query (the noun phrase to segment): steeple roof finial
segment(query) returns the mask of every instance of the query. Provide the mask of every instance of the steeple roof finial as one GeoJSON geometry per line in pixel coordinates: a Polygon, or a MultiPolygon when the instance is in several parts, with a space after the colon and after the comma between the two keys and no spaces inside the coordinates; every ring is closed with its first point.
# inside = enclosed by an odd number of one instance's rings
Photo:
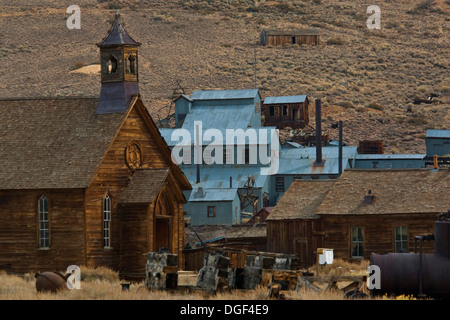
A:
{"type": "Polygon", "coordinates": [[[115,14],[115,20],[108,34],[98,45],[100,47],[104,47],[120,45],[125,45],[140,46],[140,43],[132,39],[132,38],[125,29],[118,9],[115,14]]]}

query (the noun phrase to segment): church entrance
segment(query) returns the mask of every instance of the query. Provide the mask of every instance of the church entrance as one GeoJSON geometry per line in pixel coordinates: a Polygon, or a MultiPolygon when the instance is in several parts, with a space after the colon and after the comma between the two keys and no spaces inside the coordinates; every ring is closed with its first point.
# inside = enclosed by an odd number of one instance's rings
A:
{"type": "Polygon", "coordinates": [[[171,208],[169,199],[165,191],[162,191],[159,196],[155,207],[154,216],[154,232],[153,251],[156,252],[163,248],[167,248],[169,252],[172,252],[172,238],[173,226],[172,228],[173,220],[172,218],[173,214],[171,208]]]}

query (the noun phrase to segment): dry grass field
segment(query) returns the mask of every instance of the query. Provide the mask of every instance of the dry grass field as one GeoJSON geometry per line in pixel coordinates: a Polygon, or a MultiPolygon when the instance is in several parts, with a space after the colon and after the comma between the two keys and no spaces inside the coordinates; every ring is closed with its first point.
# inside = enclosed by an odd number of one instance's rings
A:
{"type": "MultiPolygon", "coordinates": [[[[344,139],[348,144],[357,145],[359,141],[369,139],[383,140],[386,153],[425,153],[424,137],[428,128],[445,129],[450,128],[449,38],[450,21],[449,0],[412,0],[408,1],[382,0],[375,2],[381,8],[381,30],[370,30],[366,27],[367,9],[374,1],[334,0],[267,1],[263,0],[154,0],[150,1],[124,0],[76,0],[81,10],[81,30],[69,30],[66,26],[66,8],[74,1],[0,0],[0,97],[98,95],[100,91],[100,79],[95,66],[99,61],[99,52],[96,45],[106,34],[115,11],[119,10],[131,35],[142,44],[140,51],[140,89],[145,103],[156,121],[174,111],[166,107],[178,80],[189,95],[197,89],[228,89],[253,88],[255,44],[263,28],[293,29],[314,28],[320,31],[322,44],[318,46],[287,45],[279,47],[256,46],[257,86],[263,96],[307,94],[312,99],[321,98],[323,102],[324,125],[327,129],[333,121],[344,120],[344,139]],[[414,97],[426,98],[430,92],[439,94],[442,104],[412,105],[414,97]],[[90,66],[88,72],[71,72],[84,66],[90,66]]],[[[331,138],[337,138],[337,132],[331,131],[331,138]]]]}
{"type": "MultiPolygon", "coordinates": [[[[100,267],[96,269],[81,267],[81,289],[65,290],[58,293],[45,293],[36,291],[34,274],[16,275],[10,275],[1,270],[0,275],[0,300],[268,300],[269,289],[261,285],[254,290],[232,290],[213,294],[198,290],[155,291],[146,289],[143,282],[137,283],[131,283],[128,291],[123,291],[120,280],[117,273],[109,269],[100,267]]],[[[284,298],[290,300],[344,300],[343,291],[337,290],[318,293],[308,289],[302,288],[297,291],[283,291],[284,298]]],[[[369,262],[355,263],[348,263],[337,259],[333,265],[321,266],[320,275],[334,275],[339,267],[353,274],[364,274],[369,262]]],[[[413,299],[412,297],[389,297],[385,296],[366,299],[384,300],[413,299]]],[[[180,274],[179,284],[186,283],[180,274]]]]}

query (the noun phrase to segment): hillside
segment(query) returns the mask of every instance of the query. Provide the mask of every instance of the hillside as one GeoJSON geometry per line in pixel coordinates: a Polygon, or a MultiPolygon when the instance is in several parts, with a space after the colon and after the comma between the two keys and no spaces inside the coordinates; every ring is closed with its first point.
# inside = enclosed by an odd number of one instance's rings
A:
{"type": "MultiPolygon", "coordinates": [[[[100,91],[100,77],[94,66],[86,73],[74,72],[81,67],[98,64],[100,55],[96,44],[106,35],[115,10],[119,9],[130,35],[143,44],[140,48],[140,86],[143,99],[155,120],[165,117],[171,110],[166,107],[178,80],[189,95],[197,89],[234,89],[254,87],[254,59],[256,51],[257,85],[263,96],[307,94],[311,100],[322,98],[324,127],[329,129],[334,121],[344,120],[344,140],[349,144],[357,145],[358,141],[369,139],[384,140],[385,153],[425,153],[424,139],[427,128],[450,129],[449,37],[450,5],[448,0],[417,0],[405,1],[381,0],[376,3],[381,9],[381,30],[370,30],[366,27],[367,7],[373,2],[348,0],[305,0],[301,1],[227,0],[187,1],[87,0],[76,1],[81,9],[81,30],[69,30],[66,26],[66,9],[73,1],[0,0],[0,97],[68,96],[77,95],[97,96],[100,91]],[[294,29],[315,28],[320,31],[322,44],[318,46],[292,46],[270,47],[254,46],[262,28],[294,29]],[[440,104],[412,105],[414,97],[426,98],[429,93],[437,93],[440,104]]],[[[332,129],[331,138],[337,138],[337,129],[332,129]]]]}

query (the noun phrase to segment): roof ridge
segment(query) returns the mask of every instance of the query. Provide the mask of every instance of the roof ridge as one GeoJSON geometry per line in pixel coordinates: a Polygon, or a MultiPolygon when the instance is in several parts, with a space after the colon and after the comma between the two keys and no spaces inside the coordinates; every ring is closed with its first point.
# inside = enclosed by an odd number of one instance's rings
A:
{"type": "Polygon", "coordinates": [[[0,101],[20,101],[39,100],[64,100],[85,99],[99,99],[99,96],[42,96],[40,97],[11,97],[1,98],[0,96],[0,101]]]}

